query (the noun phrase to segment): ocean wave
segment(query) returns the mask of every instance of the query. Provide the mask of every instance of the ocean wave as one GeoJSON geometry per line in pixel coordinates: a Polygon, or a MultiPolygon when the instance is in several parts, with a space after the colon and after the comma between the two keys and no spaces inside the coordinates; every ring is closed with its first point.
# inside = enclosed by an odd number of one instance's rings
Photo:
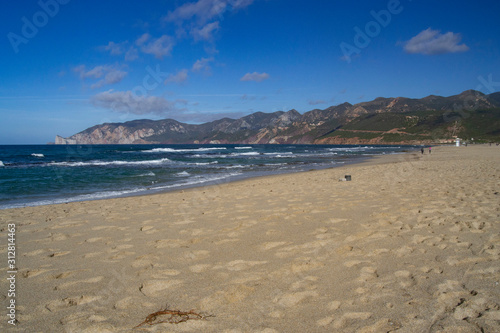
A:
{"type": "Polygon", "coordinates": [[[156,176],[156,174],[155,173],[150,171],[151,172],[149,172],[142,174],[138,175],[138,177],[147,177],[156,176]]]}
{"type": "Polygon", "coordinates": [[[190,176],[190,173],[186,171],[181,171],[183,172],[176,173],[175,176],[182,177],[190,176]]]}
{"type": "Polygon", "coordinates": [[[336,152],[315,152],[313,153],[304,153],[300,154],[299,158],[308,157],[329,157],[334,156],[339,154],[336,152]]]}
{"type": "Polygon", "coordinates": [[[253,147],[247,146],[243,147],[233,147],[236,149],[253,149],[253,147]]]}
{"type": "Polygon", "coordinates": [[[232,156],[256,156],[261,154],[258,152],[245,152],[243,153],[235,153],[229,154],[232,156]]]}
{"type": "Polygon", "coordinates": [[[218,161],[214,161],[212,162],[199,162],[191,163],[187,163],[185,164],[192,165],[200,166],[205,165],[211,165],[218,164],[218,161]]]}
{"type": "Polygon", "coordinates": [[[195,155],[190,155],[185,157],[194,158],[226,158],[227,156],[228,155],[223,155],[215,154],[217,155],[211,154],[193,154],[195,155]]]}
{"type": "Polygon", "coordinates": [[[242,174],[239,171],[234,173],[225,173],[221,175],[203,176],[197,176],[189,178],[185,181],[178,183],[160,186],[152,187],[148,189],[156,191],[162,190],[180,187],[194,186],[208,183],[226,179],[228,178],[237,176],[242,174]]]}
{"type": "Polygon", "coordinates": [[[170,159],[166,158],[156,160],[134,161],[101,161],[79,162],[56,162],[48,163],[48,165],[55,166],[80,167],[91,166],[120,166],[143,165],[160,165],[171,161],[170,159]]]}
{"type": "Polygon", "coordinates": [[[43,158],[45,157],[44,154],[36,153],[32,153],[31,156],[39,158],[43,158]]]}
{"type": "Polygon", "coordinates": [[[267,163],[263,165],[267,166],[281,166],[288,165],[288,163],[267,163]]]}
{"type": "Polygon", "coordinates": [[[225,169],[234,169],[241,168],[252,167],[249,165],[245,166],[241,165],[227,165],[229,166],[224,166],[225,169]]]}
{"type": "Polygon", "coordinates": [[[328,151],[332,151],[351,152],[361,152],[369,150],[383,150],[387,149],[391,150],[395,149],[399,149],[402,147],[398,146],[393,146],[395,147],[389,146],[361,146],[357,147],[343,147],[327,148],[328,151]]]}
{"type": "Polygon", "coordinates": [[[179,152],[199,152],[204,151],[221,150],[225,150],[228,148],[222,147],[206,147],[208,148],[204,148],[184,149],[164,148],[156,148],[149,150],[143,150],[140,152],[149,153],[159,153],[170,152],[174,153],[179,152]]]}
{"type": "Polygon", "coordinates": [[[149,190],[146,188],[134,188],[136,189],[125,190],[103,191],[94,193],[77,195],[66,198],[61,198],[41,200],[31,202],[27,203],[18,203],[8,204],[4,206],[1,206],[1,209],[17,208],[49,205],[66,203],[71,202],[87,201],[104,199],[124,196],[137,194],[149,190]]]}
{"type": "Polygon", "coordinates": [[[264,153],[264,155],[273,156],[271,157],[280,158],[295,158],[294,153],[292,152],[273,152],[271,153],[264,153]]]}

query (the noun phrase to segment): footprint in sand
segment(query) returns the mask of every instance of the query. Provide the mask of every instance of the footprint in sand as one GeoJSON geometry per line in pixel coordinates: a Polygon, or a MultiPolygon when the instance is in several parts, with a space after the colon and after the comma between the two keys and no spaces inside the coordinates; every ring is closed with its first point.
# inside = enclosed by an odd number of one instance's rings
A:
{"type": "Polygon", "coordinates": [[[88,284],[97,283],[103,280],[105,278],[102,276],[98,276],[96,277],[95,277],[84,280],[75,281],[64,283],[60,285],[55,287],[56,291],[57,290],[67,289],[75,286],[76,285],[80,285],[84,283],[88,284]]]}
{"type": "Polygon", "coordinates": [[[341,318],[337,320],[333,323],[333,327],[337,329],[341,329],[353,324],[357,322],[364,321],[369,319],[372,317],[372,313],[368,312],[349,312],[344,314],[343,314],[341,318]]]}
{"type": "Polygon", "coordinates": [[[177,280],[173,279],[171,280],[150,280],[142,283],[139,289],[140,292],[149,297],[158,297],[162,296],[162,292],[170,288],[176,287],[181,285],[185,281],[181,280],[177,280]]]}
{"type": "Polygon", "coordinates": [[[397,271],[393,274],[399,279],[401,287],[406,288],[413,286],[417,283],[416,282],[413,276],[410,271],[406,270],[399,270],[401,271],[397,271]]]}
{"type": "Polygon", "coordinates": [[[70,251],[61,251],[59,252],[54,252],[48,255],[48,257],[57,257],[66,255],[72,252],[70,251]]]}
{"type": "Polygon", "coordinates": [[[31,270],[28,270],[24,272],[21,273],[21,275],[25,278],[32,278],[44,273],[47,272],[51,271],[52,270],[44,269],[35,269],[31,270]]]}
{"type": "Polygon", "coordinates": [[[66,234],[60,233],[50,233],[49,238],[53,241],[59,241],[68,239],[70,236],[66,234]]]}
{"type": "Polygon", "coordinates": [[[266,251],[282,245],[286,244],[286,242],[265,242],[259,246],[259,249],[262,251],[266,251]]]}
{"type": "Polygon", "coordinates": [[[211,295],[201,300],[200,307],[202,311],[210,311],[221,307],[225,305],[242,302],[246,298],[255,291],[255,288],[241,284],[239,285],[232,285],[222,291],[218,291],[211,295]]]}
{"type": "Polygon", "coordinates": [[[132,262],[131,266],[135,268],[139,268],[152,266],[154,262],[158,262],[159,257],[151,254],[149,254],[142,256],[138,257],[132,262]]]}
{"type": "Polygon", "coordinates": [[[87,243],[93,243],[103,240],[103,238],[101,237],[95,237],[87,239],[84,241],[87,243]]]}
{"type": "Polygon", "coordinates": [[[268,262],[266,261],[251,261],[239,260],[235,260],[230,262],[223,265],[218,265],[213,268],[216,269],[226,269],[232,271],[238,271],[245,270],[254,266],[259,265],[265,264],[268,262]]]}
{"type": "Polygon", "coordinates": [[[192,260],[200,260],[209,257],[210,253],[210,251],[204,250],[197,250],[195,251],[190,251],[183,254],[183,256],[185,259],[192,260]]]}
{"type": "Polygon", "coordinates": [[[101,296],[92,296],[85,295],[78,297],[66,298],[58,300],[55,300],[51,301],[45,305],[45,308],[50,311],[53,312],[72,306],[82,305],[90,303],[98,300],[102,298],[101,296]]]}
{"type": "Polygon", "coordinates": [[[361,273],[358,279],[358,281],[362,282],[366,282],[370,280],[372,280],[378,278],[379,275],[378,274],[376,268],[366,266],[368,267],[365,267],[361,268],[361,273]]]}
{"type": "Polygon", "coordinates": [[[193,265],[189,267],[190,271],[196,273],[200,273],[204,272],[210,268],[212,266],[208,264],[199,264],[197,265],[193,265]]]}
{"type": "Polygon", "coordinates": [[[304,291],[292,293],[288,293],[284,295],[275,301],[276,302],[280,305],[284,307],[291,307],[295,306],[301,302],[308,298],[314,298],[319,296],[319,293],[316,291],[310,290],[312,291],[304,291]]]}

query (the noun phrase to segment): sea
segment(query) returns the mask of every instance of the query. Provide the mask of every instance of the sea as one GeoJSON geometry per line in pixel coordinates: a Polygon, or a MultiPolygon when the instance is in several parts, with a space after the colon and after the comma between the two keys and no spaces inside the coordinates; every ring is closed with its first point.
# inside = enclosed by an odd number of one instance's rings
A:
{"type": "Polygon", "coordinates": [[[147,194],[176,190],[199,186],[224,183],[241,179],[274,174],[301,172],[311,170],[329,168],[362,161],[373,156],[384,154],[398,154],[421,148],[416,146],[316,145],[250,145],[0,145],[0,209],[14,208],[147,194]]]}

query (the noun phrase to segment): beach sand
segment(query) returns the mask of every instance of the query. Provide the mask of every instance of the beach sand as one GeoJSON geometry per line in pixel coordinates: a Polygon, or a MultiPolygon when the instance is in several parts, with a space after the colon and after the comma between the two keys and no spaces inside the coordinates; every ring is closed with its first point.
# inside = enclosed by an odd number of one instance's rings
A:
{"type": "Polygon", "coordinates": [[[260,332],[500,332],[500,148],[474,145],[467,147],[434,147],[431,152],[384,156],[364,163],[331,169],[265,177],[163,194],[5,210],[0,210],[1,244],[0,294],[3,300],[0,332],[260,332]],[[8,323],[7,223],[16,224],[16,327],[8,323]],[[200,313],[204,319],[192,318],[182,323],[141,324],[148,315],[168,306],[170,310],[200,313]],[[352,175],[352,181],[338,181],[347,174],[352,175]]]}

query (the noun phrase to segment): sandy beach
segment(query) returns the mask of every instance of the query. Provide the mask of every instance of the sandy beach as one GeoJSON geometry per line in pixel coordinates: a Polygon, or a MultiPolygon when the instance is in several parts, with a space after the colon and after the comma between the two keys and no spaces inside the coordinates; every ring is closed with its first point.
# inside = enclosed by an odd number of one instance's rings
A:
{"type": "Polygon", "coordinates": [[[500,147],[475,145],[467,147],[434,147],[431,152],[384,156],[359,164],[323,170],[250,179],[237,182],[156,195],[5,210],[0,210],[1,246],[0,292],[3,312],[0,327],[1,332],[242,332],[263,333],[286,332],[500,332],[500,147]],[[8,224],[14,224],[17,274],[8,273],[8,224]],[[8,307],[13,298],[16,306],[16,325],[9,324],[8,307]],[[150,314],[166,308],[176,311],[146,320],[150,314]],[[15,298],[9,295],[10,275],[15,276],[15,298]],[[345,175],[352,175],[352,181],[338,181],[345,175]],[[180,323],[155,323],[169,318],[180,323]]]}

